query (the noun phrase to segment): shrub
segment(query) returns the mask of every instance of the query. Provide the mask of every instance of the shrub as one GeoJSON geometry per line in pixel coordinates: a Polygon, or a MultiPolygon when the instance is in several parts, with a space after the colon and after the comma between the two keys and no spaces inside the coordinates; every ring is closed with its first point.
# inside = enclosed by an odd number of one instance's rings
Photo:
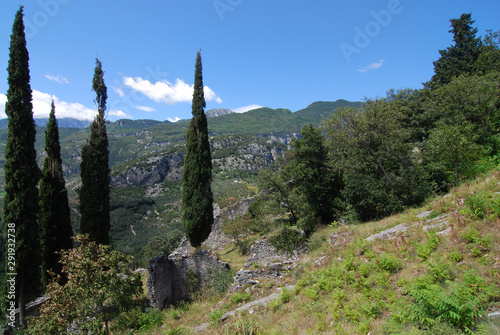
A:
{"type": "Polygon", "coordinates": [[[394,255],[384,253],[379,261],[379,265],[382,270],[392,273],[396,272],[402,269],[403,268],[403,264],[401,260],[394,255]]]}
{"type": "Polygon", "coordinates": [[[301,231],[295,228],[288,227],[284,227],[276,235],[269,237],[269,242],[277,249],[288,253],[293,254],[295,250],[305,243],[306,239],[305,234],[301,231]]]}
{"type": "Polygon", "coordinates": [[[237,321],[229,324],[225,329],[225,330],[224,334],[231,335],[260,335],[264,334],[264,332],[256,323],[245,320],[237,320],[237,321]]]}
{"type": "Polygon", "coordinates": [[[410,283],[409,292],[415,303],[410,305],[409,310],[409,317],[410,321],[426,326],[431,328],[439,323],[446,323],[463,331],[467,331],[473,328],[483,312],[486,303],[491,299],[500,297],[500,293],[498,289],[494,284],[489,282],[475,271],[470,270],[464,273],[461,281],[457,282],[447,282],[446,286],[434,283],[430,276],[417,277],[410,283]]]}
{"type": "Polygon", "coordinates": [[[435,234],[428,233],[428,238],[425,244],[420,244],[416,246],[416,252],[418,257],[423,260],[427,260],[435,249],[437,248],[439,240],[438,236],[435,234]]]}

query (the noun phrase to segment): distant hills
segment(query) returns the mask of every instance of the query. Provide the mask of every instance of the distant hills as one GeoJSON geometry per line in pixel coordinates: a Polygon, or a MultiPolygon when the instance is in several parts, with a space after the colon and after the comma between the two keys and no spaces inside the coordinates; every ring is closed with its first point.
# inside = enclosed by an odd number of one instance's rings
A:
{"type": "MultiPolygon", "coordinates": [[[[79,120],[71,118],[60,118],[62,119],[58,119],[58,123],[59,127],[64,128],[74,128],[81,129],[90,126],[91,122],[92,121],[79,120]]],[[[49,118],[36,118],[34,119],[36,126],[41,127],[45,127],[45,126],[48,122],[49,118]]],[[[0,129],[4,129],[7,128],[8,123],[8,119],[0,119],[0,129]]]]}
{"type": "MultiPolygon", "coordinates": [[[[180,179],[185,151],[185,136],[190,120],[181,120],[174,123],[167,121],[122,119],[107,124],[111,178],[111,213],[112,227],[111,234],[116,248],[128,252],[136,247],[141,250],[150,238],[165,231],[165,227],[173,227],[179,224],[180,179]],[[137,235],[129,233],[132,224],[137,235]],[[148,216],[144,213],[157,213],[148,216]]],[[[360,107],[364,103],[339,100],[332,102],[315,102],[296,112],[285,109],[258,108],[244,113],[236,113],[228,109],[207,110],[213,167],[213,189],[215,200],[222,208],[233,200],[249,196],[258,171],[271,165],[284,154],[293,139],[299,137],[301,128],[308,123],[319,125],[342,107],[360,107]]],[[[72,119],[58,119],[64,173],[69,194],[74,228],[77,229],[78,215],[78,190],[80,183],[81,148],[89,136],[89,122],[72,119]]],[[[0,200],[3,192],[4,180],[3,170],[5,145],[7,137],[7,118],[0,121],[0,200]]],[[[48,119],[36,119],[37,130],[36,151],[40,167],[45,157],[43,128],[48,119]]]]}

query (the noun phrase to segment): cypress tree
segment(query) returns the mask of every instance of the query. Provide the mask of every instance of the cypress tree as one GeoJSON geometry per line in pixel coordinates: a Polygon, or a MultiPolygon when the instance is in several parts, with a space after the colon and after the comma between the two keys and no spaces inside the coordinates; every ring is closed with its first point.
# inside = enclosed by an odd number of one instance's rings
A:
{"type": "Polygon", "coordinates": [[[109,244],[110,216],[110,205],[109,184],[110,176],[108,142],[106,130],[105,117],[107,94],[107,88],[104,82],[101,60],[97,59],[92,84],[92,89],[96,94],[96,102],[98,109],[98,113],[93,122],[90,128],[90,136],[86,143],[82,148],[81,175],[82,185],[79,193],[80,197],[80,233],[85,234],[89,234],[90,239],[100,244],[109,244]]]}
{"type": "Polygon", "coordinates": [[[55,114],[55,108],[53,100],[45,137],[45,150],[47,154],[43,165],[42,176],[39,187],[40,191],[39,195],[40,199],[40,214],[39,218],[41,247],[42,255],[42,282],[45,287],[48,283],[49,277],[47,271],[52,269],[57,276],[61,271],[61,266],[59,263],[60,256],[57,252],[63,250],[71,249],[73,245],[71,238],[73,234],[71,225],[70,210],[68,200],[68,196],[63,175],[60,143],[58,126],[55,114]]]}
{"type": "Polygon", "coordinates": [[[206,106],[204,97],[202,71],[201,55],[198,50],[195,68],[195,76],[193,97],[192,104],[192,118],[190,122],[186,137],[186,154],[183,171],[182,180],[182,220],[185,234],[193,247],[199,247],[203,241],[205,241],[211,231],[213,220],[213,195],[211,190],[212,168],[210,147],[208,139],[208,131],[207,118],[204,112],[206,106]]]}
{"type": "MultiPolygon", "coordinates": [[[[36,152],[35,147],[36,133],[32,109],[32,93],[30,85],[29,56],[26,45],[23,18],[23,7],[21,6],[15,17],[11,38],[8,68],[8,83],[7,100],[5,111],[8,117],[8,132],[5,153],[5,181],[4,214],[3,218],[4,232],[15,234],[15,265],[6,261],[6,279],[1,281],[5,284],[7,279],[15,278],[16,294],[17,301],[20,312],[20,323],[25,326],[25,305],[28,300],[38,295],[41,289],[40,274],[40,254],[39,229],[37,220],[38,202],[38,191],[37,186],[40,176],[40,171],[36,161],[36,152]]],[[[5,239],[9,243],[13,240],[5,239]]],[[[11,253],[6,250],[5,254],[11,253]]]]}

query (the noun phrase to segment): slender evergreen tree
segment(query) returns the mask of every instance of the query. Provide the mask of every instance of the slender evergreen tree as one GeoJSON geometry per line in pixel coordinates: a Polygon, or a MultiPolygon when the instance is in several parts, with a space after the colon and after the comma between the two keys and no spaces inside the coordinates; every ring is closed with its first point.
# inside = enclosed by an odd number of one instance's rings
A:
{"type": "Polygon", "coordinates": [[[29,56],[26,44],[23,19],[23,7],[21,6],[15,17],[11,38],[8,68],[8,87],[5,111],[8,117],[8,129],[7,142],[5,150],[5,181],[4,214],[3,218],[4,232],[15,234],[15,249],[14,262],[6,262],[6,280],[1,280],[5,284],[7,279],[15,277],[16,295],[20,313],[20,323],[25,326],[25,305],[28,300],[38,295],[41,289],[40,274],[40,255],[39,228],[37,220],[38,204],[38,190],[37,186],[40,176],[40,171],[37,164],[35,147],[36,133],[32,109],[32,93],[30,85],[29,56]]]}
{"type": "Polygon", "coordinates": [[[90,128],[90,136],[86,143],[82,148],[81,175],[82,185],[79,193],[80,197],[80,232],[83,234],[89,234],[90,238],[100,244],[109,244],[110,216],[110,205],[109,184],[110,176],[108,143],[105,120],[105,115],[107,95],[107,88],[104,82],[102,64],[100,60],[96,58],[96,63],[94,75],[92,83],[92,89],[96,94],[96,102],[98,109],[98,113],[90,128]]]}
{"type": "Polygon", "coordinates": [[[199,247],[202,242],[206,240],[211,231],[213,220],[213,195],[211,190],[212,168],[210,147],[208,137],[208,129],[207,118],[204,112],[206,106],[204,97],[202,71],[201,53],[198,50],[195,67],[195,73],[194,90],[192,104],[192,118],[190,122],[186,137],[186,154],[183,171],[182,180],[182,220],[186,236],[193,247],[199,247]]]}
{"type": "Polygon", "coordinates": [[[42,258],[42,282],[45,287],[50,279],[48,272],[51,268],[56,275],[61,272],[62,267],[59,263],[60,256],[57,252],[64,250],[71,249],[73,245],[72,240],[73,233],[71,224],[70,211],[67,192],[63,175],[61,153],[61,148],[59,140],[59,133],[57,121],[55,115],[55,108],[53,100],[45,137],[45,151],[48,155],[45,159],[42,171],[42,176],[39,187],[40,191],[39,195],[40,199],[40,213],[39,217],[42,258]]]}

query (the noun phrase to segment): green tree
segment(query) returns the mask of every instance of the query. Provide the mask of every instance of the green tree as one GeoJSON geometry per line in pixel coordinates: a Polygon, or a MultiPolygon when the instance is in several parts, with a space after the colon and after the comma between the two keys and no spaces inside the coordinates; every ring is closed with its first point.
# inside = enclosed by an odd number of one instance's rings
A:
{"type": "Polygon", "coordinates": [[[92,241],[86,235],[78,235],[74,240],[81,245],[73,249],[62,251],[61,256],[62,271],[58,279],[50,282],[47,289],[47,294],[51,298],[41,306],[40,316],[30,319],[30,334],[65,334],[69,325],[76,324],[81,333],[108,334],[109,308],[113,306],[123,312],[132,307],[133,303],[133,298],[142,292],[142,283],[139,274],[131,270],[132,259],[106,245],[100,245],[92,241]],[[61,283],[61,276],[67,279],[61,283]],[[101,327],[103,321],[106,328],[101,327]]]}
{"type": "Polygon", "coordinates": [[[6,279],[12,279],[8,274],[16,273],[15,279],[17,300],[20,312],[20,323],[25,326],[25,305],[28,300],[38,295],[41,289],[40,272],[40,253],[39,228],[37,220],[38,206],[38,192],[37,185],[40,178],[40,171],[37,164],[35,145],[36,133],[32,109],[32,93],[30,85],[29,56],[26,44],[23,19],[23,9],[22,5],[16,14],[12,30],[8,68],[8,82],[7,101],[5,111],[8,117],[8,131],[4,167],[6,184],[5,189],[3,223],[4,221],[4,233],[11,232],[15,235],[15,264],[6,262],[6,274],[2,281],[6,286],[6,279]],[[15,232],[7,229],[15,225],[15,232]]]}
{"type": "Polygon", "coordinates": [[[51,110],[45,134],[45,151],[47,155],[44,162],[42,172],[42,176],[39,187],[40,207],[40,213],[39,217],[42,258],[42,282],[45,287],[49,281],[49,276],[48,271],[52,269],[57,276],[61,270],[59,262],[59,251],[73,248],[72,238],[73,234],[71,223],[70,210],[68,199],[68,194],[63,176],[61,153],[61,148],[59,140],[59,133],[57,121],[55,115],[55,107],[52,100],[51,110]]]}
{"type": "Polygon", "coordinates": [[[402,104],[393,102],[386,99],[368,100],[363,110],[356,110],[349,107],[338,112],[331,118],[325,121],[324,127],[329,137],[329,146],[332,165],[343,172],[344,187],[342,194],[361,220],[365,220],[382,217],[400,211],[406,206],[417,204],[424,200],[429,191],[426,184],[425,173],[422,166],[421,149],[412,142],[412,131],[407,126],[405,113],[401,109],[402,104]]]}
{"type": "Polygon", "coordinates": [[[211,155],[208,134],[208,128],[207,119],[203,109],[206,107],[204,96],[201,55],[198,50],[195,67],[195,73],[194,90],[192,104],[192,118],[190,122],[186,137],[186,153],[183,170],[182,181],[182,218],[185,234],[193,247],[199,247],[204,240],[209,236],[213,222],[213,194],[211,189],[212,171],[211,155]]]}
{"type": "Polygon", "coordinates": [[[98,113],[90,128],[90,137],[82,148],[81,175],[82,185],[79,193],[80,197],[80,233],[85,234],[89,234],[90,238],[100,244],[109,244],[110,216],[110,195],[109,182],[110,178],[109,161],[108,141],[107,137],[105,115],[107,95],[107,88],[104,82],[102,64],[100,60],[96,58],[96,63],[94,75],[92,83],[92,89],[96,94],[96,102],[98,109],[98,113]]]}
{"type": "Polygon", "coordinates": [[[500,74],[497,72],[492,72],[485,75],[463,75],[455,78],[445,86],[436,89],[432,91],[431,96],[425,107],[426,113],[434,115],[432,118],[436,120],[435,127],[446,125],[460,125],[465,122],[473,126],[477,134],[477,138],[481,144],[485,144],[493,132],[497,132],[495,128],[498,128],[499,122],[498,110],[500,106],[500,74]]]}
{"type": "Polygon", "coordinates": [[[425,148],[424,154],[426,169],[428,170],[430,179],[435,184],[434,188],[437,190],[447,190],[449,186],[462,182],[467,178],[476,177],[473,173],[475,163],[483,155],[483,148],[476,143],[479,136],[475,130],[475,127],[469,123],[443,125],[436,128],[431,132],[429,139],[425,144],[425,148]]]}
{"type": "Polygon", "coordinates": [[[472,27],[475,21],[471,19],[471,14],[464,14],[458,19],[450,19],[452,29],[450,31],[453,35],[454,45],[442,50],[438,50],[441,56],[437,61],[433,62],[435,73],[428,84],[432,89],[449,83],[455,77],[465,74],[473,73],[474,69],[474,64],[479,57],[483,50],[483,45],[481,39],[476,37],[477,29],[472,27]]]}
{"type": "Polygon", "coordinates": [[[329,166],[328,152],[323,134],[311,124],[307,124],[301,130],[301,134],[302,138],[294,139],[291,144],[291,149],[284,160],[283,173],[291,188],[290,200],[296,204],[298,211],[300,228],[304,230],[307,235],[313,232],[316,225],[321,224],[326,224],[333,220],[339,211],[340,199],[340,192],[342,188],[342,182],[339,172],[335,173],[329,166]]]}

